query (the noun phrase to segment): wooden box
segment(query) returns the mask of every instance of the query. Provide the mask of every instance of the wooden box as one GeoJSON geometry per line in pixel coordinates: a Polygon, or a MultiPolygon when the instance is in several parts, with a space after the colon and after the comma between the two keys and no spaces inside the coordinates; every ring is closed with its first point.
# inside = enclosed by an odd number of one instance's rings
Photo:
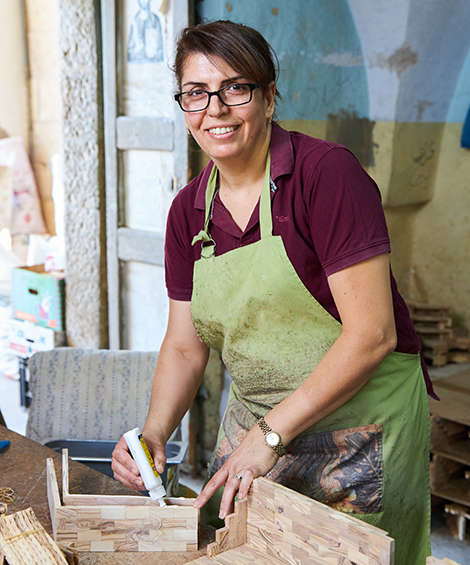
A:
{"type": "Polygon", "coordinates": [[[138,496],[76,494],[69,494],[68,465],[68,452],[64,449],[62,455],[62,503],[60,497],[53,460],[47,458],[47,492],[54,539],[69,548],[80,551],[186,551],[197,550],[199,511],[193,507],[193,499],[177,498],[166,498],[167,507],[160,507],[158,503],[149,498],[138,496]]]}

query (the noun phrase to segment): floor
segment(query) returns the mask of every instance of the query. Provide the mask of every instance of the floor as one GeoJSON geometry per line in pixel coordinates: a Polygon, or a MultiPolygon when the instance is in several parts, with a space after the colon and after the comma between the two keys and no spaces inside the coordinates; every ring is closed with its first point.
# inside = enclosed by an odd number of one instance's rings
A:
{"type": "MultiPolygon", "coordinates": [[[[462,565],[470,565],[470,524],[468,524],[468,533],[465,541],[454,540],[445,524],[442,510],[436,509],[432,515],[431,533],[432,555],[441,558],[449,558],[462,565]]],[[[0,373],[0,409],[9,428],[24,435],[26,429],[27,411],[20,406],[18,381],[9,378],[0,373]]],[[[455,365],[451,364],[439,369],[432,369],[431,373],[433,381],[470,368],[470,364],[455,365]]],[[[186,485],[196,492],[200,492],[203,482],[203,477],[194,477],[186,473],[181,473],[180,482],[186,485]]]]}

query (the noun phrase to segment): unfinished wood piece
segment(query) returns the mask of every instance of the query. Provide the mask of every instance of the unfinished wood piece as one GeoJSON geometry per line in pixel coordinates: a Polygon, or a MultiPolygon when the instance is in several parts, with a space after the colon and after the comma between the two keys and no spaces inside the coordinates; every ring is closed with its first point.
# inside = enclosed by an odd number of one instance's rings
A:
{"type": "Polygon", "coordinates": [[[459,462],[465,464],[470,465],[470,439],[468,436],[468,427],[462,424],[441,418],[435,415],[431,415],[431,452],[459,462]]]}
{"type": "Polygon", "coordinates": [[[449,350],[447,354],[448,362],[457,363],[469,363],[470,361],[470,352],[468,351],[453,350],[449,350]]]}
{"type": "Polygon", "coordinates": [[[470,426],[470,412],[469,408],[470,402],[470,371],[466,370],[450,377],[433,382],[435,391],[441,400],[441,402],[431,399],[430,404],[431,413],[446,419],[470,426]]]}
{"type": "Polygon", "coordinates": [[[429,556],[426,561],[426,565],[460,565],[460,564],[452,560],[447,558],[441,559],[435,557],[429,556]]]}
{"type": "Polygon", "coordinates": [[[246,542],[247,536],[247,499],[239,501],[236,501],[234,512],[225,518],[225,527],[221,528],[216,531],[216,540],[207,546],[207,553],[210,558],[229,549],[240,546],[246,542]]]}
{"type": "Polygon", "coordinates": [[[448,518],[453,517],[450,528],[452,533],[455,538],[461,541],[465,541],[466,529],[466,520],[470,520],[470,509],[466,507],[456,504],[445,504],[445,512],[449,515],[448,518]]]}
{"type": "MultiPolygon", "coordinates": [[[[333,565],[392,565],[394,557],[394,541],[382,530],[338,511],[278,484],[261,477],[254,480],[247,499],[246,528],[246,543],[214,555],[200,558],[190,563],[201,565],[218,564],[222,565],[233,564],[242,565],[255,563],[260,565],[322,563],[333,565]]],[[[237,514],[245,511],[243,505],[238,505],[235,509],[235,519],[231,519],[224,529],[234,527],[238,528],[242,520],[237,520],[237,514]]]]}
{"type": "Polygon", "coordinates": [[[192,506],[192,499],[166,498],[167,507],[160,507],[157,502],[142,496],[73,495],[68,492],[68,458],[63,452],[63,490],[65,498],[62,505],[59,496],[55,471],[52,459],[47,459],[47,481],[49,505],[55,540],[74,550],[83,551],[188,551],[197,550],[198,521],[199,511],[192,506]]]}
{"type": "MultiPolygon", "coordinates": [[[[67,561],[57,545],[40,524],[31,508],[26,509],[0,518],[0,555],[3,555],[9,565],[30,565],[33,563],[40,563],[46,565],[67,565],[67,561]]],[[[4,560],[0,559],[0,563],[4,560]]]]}
{"type": "Polygon", "coordinates": [[[465,477],[465,465],[453,460],[437,455],[433,455],[430,470],[430,474],[431,494],[459,504],[470,506],[470,491],[468,481],[465,477]]]}

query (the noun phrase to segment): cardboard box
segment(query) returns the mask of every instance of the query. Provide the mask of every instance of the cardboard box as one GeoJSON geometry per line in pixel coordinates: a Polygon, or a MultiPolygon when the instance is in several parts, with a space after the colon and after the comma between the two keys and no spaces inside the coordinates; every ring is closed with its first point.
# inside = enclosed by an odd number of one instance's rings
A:
{"type": "Polygon", "coordinates": [[[49,328],[45,328],[30,322],[14,320],[8,320],[5,324],[9,335],[8,340],[8,350],[20,357],[28,358],[38,351],[47,351],[59,346],[65,345],[66,338],[64,332],[56,332],[49,328]]]}
{"type": "Polygon", "coordinates": [[[29,321],[41,326],[53,329],[55,331],[65,331],[65,284],[64,273],[57,271],[45,272],[43,264],[25,267],[18,267],[13,269],[12,276],[12,313],[14,318],[29,321]]]}

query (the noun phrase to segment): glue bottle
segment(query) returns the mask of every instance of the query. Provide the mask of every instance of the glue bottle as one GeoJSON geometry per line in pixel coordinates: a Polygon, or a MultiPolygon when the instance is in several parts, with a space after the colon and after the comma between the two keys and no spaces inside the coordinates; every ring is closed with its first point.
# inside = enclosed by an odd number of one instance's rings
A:
{"type": "Polygon", "coordinates": [[[164,487],[160,476],[157,471],[152,457],[139,427],[137,427],[125,433],[124,437],[129,448],[131,454],[138,468],[145,486],[148,491],[151,498],[158,501],[161,507],[166,506],[164,499],[166,495],[166,491],[164,487]]]}

